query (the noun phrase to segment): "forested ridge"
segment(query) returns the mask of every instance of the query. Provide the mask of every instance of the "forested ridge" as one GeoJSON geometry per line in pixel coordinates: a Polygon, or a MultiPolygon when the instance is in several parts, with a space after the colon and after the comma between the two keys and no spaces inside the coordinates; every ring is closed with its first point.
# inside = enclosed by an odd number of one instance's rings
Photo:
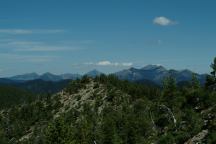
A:
{"type": "Polygon", "coordinates": [[[201,86],[195,74],[187,85],[177,86],[174,78],[168,77],[164,79],[162,88],[151,85],[139,84],[121,80],[112,75],[102,75],[92,78],[85,76],[81,79],[71,81],[69,85],[60,92],[55,94],[33,95],[26,91],[20,90],[16,88],[4,87],[0,87],[0,98],[1,103],[0,112],[0,144],[81,144],[151,144],[149,143],[162,144],[205,143],[212,144],[216,144],[216,57],[211,65],[212,71],[207,77],[205,86],[201,86]],[[6,100],[7,94],[11,96],[6,100]]]}

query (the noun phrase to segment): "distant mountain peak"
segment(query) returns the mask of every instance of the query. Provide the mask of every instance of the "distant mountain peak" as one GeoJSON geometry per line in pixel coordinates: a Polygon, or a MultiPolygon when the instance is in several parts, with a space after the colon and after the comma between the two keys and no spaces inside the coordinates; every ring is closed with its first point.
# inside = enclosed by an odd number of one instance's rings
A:
{"type": "MultiPolygon", "coordinates": [[[[132,81],[148,80],[158,84],[162,84],[163,79],[166,77],[171,76],[175,78],[177,82],[186,81],[190,81],[192,76],[192,71],[186,69],[181,71],[176,70],[172,69],[168,70],[164,67],[161,65],[148,65],[140,69],[133,68],[126,69],[115,73],[116,76],[120,79],[132,81]]],[[[205,81],[205,77],[206,76],[197,74],[198,76],[199,81],[202,83],[205,81]]]]}
{"type": "Polygon", "coordinates": [[[100,72],[96,69],[92,69],[94,70],[88,71],[91,72],[100,72]]]}
{"type": "Polygon", "coordinates": [[[133,71],[138,69],[136,68],[132,67],[127,70],[133,71]]]}
{"type": "Polygon", "coordinates": [[[28,73],[19,75],[16,76],[40,76],[36,73],[34,72],[30,72],[32,73],[28,73]]]}
{"type": "Polygon", "coordinates": [[[33,73],[28,73],[20,75],[17,75],[10,78],[12,80],[22,80],[20,81],[25,80],[23,81],[28,80],[33,80],[38,78],[40,76],[36,73],[32,72],[33,73]]]}
{"type": "Polygon", "coordinates": [[[194,73],[190,70],[188,69],[184,69],[179,72],[190,73],[194,73]]]}
{"type": "Polygon", "coordinates": [[[37,73],[33,72],[29,73],[25,74],[27,75],[39,75],[37,73]]]}
{"type": "Polygon", "coordinates": [[[161,65],[159,65],[155,64],[157,65],[150,64],[152,65],[148,65],[140,69],[145,70],[157,69],[166,70],[166,68],[165,68],[161,65]]]}
{"type": "Polygon", "coordinates": [[[62,79],[66,80],[64,79],[69,79],[73,80],[78,79],[82,77],[82,75],[78,74],[64,73],[66,74],[63,74],[59,75],[63,78],[62,79]]]}
{"type": "Polygon", "coordinates": [[[95,69],[94,69],[90,71],[85,74],[86,75],[91,77],[95,77],[100,75],[103,74],[103,73],[95,69]]]}
{"type": "Polygon", "coordinates": [[[47,72],[43,74],[38,78],[46,81],[57,81],[61,80],[61,76],[56,75],[49,72],[47,72]]]}
{"type": "Polygon", "coordinates": [[[45,75],[56,75],[49,72],[46,72],[42,74],[42,76],[45,75]]]}

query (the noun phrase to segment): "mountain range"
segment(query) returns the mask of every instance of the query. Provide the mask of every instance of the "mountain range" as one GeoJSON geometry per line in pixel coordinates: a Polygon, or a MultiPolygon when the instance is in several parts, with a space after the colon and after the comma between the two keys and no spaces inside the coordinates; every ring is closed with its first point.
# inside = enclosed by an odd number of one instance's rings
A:
{"type": "MultiPolygon", "coordinates": [[[[192,74],[195,74],[197,78],[200,82],[202,85],[205,81],[206,74],[198,74],[186,69],[184,70],[176,70],[172,69],[168,70],[162,66],[154,65],[148,65],[144,67],[139,69],[137,68],[133,68],[133,67],[128,69],[122,70],[118,72],[112,73],[117,77],[122,80],[125,80],[137,82],[148,81],[161,85],[164,78],[170,76],[174,77],[176,79],[177,83],[191,80],[192,74]]],[[[56,82],[64,80],[71,80],[80,79],[83,75],[77,74],[70,74],[70,73],[58,75],[47,72],[41,75],[40,75],[36,73],[29,73],[21,75],[18,75],[6,78],[2,78],[0,79],[0,83],[9,83],[13,81],[20,82],[34,80],[39,80],[56,82]]],[[[104,74],[95,69],[95,70],[90,71],[85,74],[84,75],[86,75],[90,77],[95,77],[99,75],[104,74]]]]}
{"type": "Polygon", "coordinates": [[[65,74],[57,75],[47,72],[48,73],[45,73],[41,75],[40,75],[36,73],[29,73],[21,75],[18,75],[7,78],[8,79],[18,81],[26,81],[40,79],[46,81],[57,81],[69,79],[75,80],[73,79],[81,78],[81,75],[77,74],[68,74],[70,73],[65,74]]]}
{"type": "Polygon", "coordinates": [[[178,83],[184,81],[190,81],[192,77],[192,76],[194,73],[202,85],[205,81],[206,74],[198,74],[186,69],[184,70],[179,70],[181,71],[170,69],[172,70],[168,70],[162,66],[154,65],[149,65],[139,69],[135,68],[132,68],[120,71],[114,74],[119,78],[119,79],[131,81],[144,81],[148,80],[160,85],[165,77],[171,76],[175,78],[177,82],[178,83]]]}

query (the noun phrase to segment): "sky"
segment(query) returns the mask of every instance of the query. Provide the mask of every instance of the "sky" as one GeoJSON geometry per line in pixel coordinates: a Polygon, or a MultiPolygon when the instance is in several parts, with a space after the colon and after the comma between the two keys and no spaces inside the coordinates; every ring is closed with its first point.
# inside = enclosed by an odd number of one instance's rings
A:
{"type": "Polygon", "coordinates": [[[97,69],[105,73],[109,73],[132,67],[140,68],[150,64],[155,64],[162,65],[168,69],[175,69],[180,70],[185,69],[189,69],[198,73],[207,73],[211,70],[209,66],[216,55],[216,0],[107,0],[16,0],[0,0],[0,77],[4,77],[9,76],[26,73],[35,72],[39,73],[50,72],[57,74],[66,73],[78,73],[82,74],[93,69],[97,69]]]}

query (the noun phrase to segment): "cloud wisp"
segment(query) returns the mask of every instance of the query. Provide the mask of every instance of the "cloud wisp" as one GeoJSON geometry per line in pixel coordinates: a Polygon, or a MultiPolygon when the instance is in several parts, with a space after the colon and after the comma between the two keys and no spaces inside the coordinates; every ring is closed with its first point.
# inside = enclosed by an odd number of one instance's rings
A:
{"type": "Polygon", "coordinates": [[[57,52],[68,51],[72,51],[82,49],[80,48],[74,47],[58,46],[33,46],[35,47],[25,48],[18,48],[13,51],[22,52],[57,52]]]}
{"type": "Polygon", "coordinates": [[[62,29],[0,29],[0,34],[5,34],[16,35],[20,35],[35,34],[49,34],[62,33],[66,31],[62,29]]]}
{"type": "Polygon", "coordinates": [[[177,22],[166,17],[162,16],[158,17],[157,17],[153,19],[153,23],[157,25],[163,26],[167,26],[179,24],[177,22]]]}
{"type": "Polygon", "coordinates": [[[1,59],[8,60],[12,60],[14,62],[33,62],[37,63],[44,62],[49,62],[54,60],[58,58],[57,56],[43,55],[26,55],[14,54],[4,53],[0,53],[0,61],[1,59]]]}
{"type": "Polygon", "coordinates": [[[129,67],[133,65],[133,63],[131,62],[120,62],[122,63],[118,62],[111,62],[107,60],[103,60],[105,61],[100,61],[95,63],[91,62],[84,63],[85,65],[89,65],[102,66],[108,66],[123,67],[129,67]]]}
{"type": "Polygon", "coordinates": [[[36,41],[23,41],[10,40],[3,42],[0,45],[0,49],[1,47],[11,49],[12,52],[55,52],[72,51],[84,49],[83,47],[79,46],[72,46],[66,45],[63,43],[58,43],[58,41],[55,45],[53,44],[48,44],[44,42],[36,41]]]}

